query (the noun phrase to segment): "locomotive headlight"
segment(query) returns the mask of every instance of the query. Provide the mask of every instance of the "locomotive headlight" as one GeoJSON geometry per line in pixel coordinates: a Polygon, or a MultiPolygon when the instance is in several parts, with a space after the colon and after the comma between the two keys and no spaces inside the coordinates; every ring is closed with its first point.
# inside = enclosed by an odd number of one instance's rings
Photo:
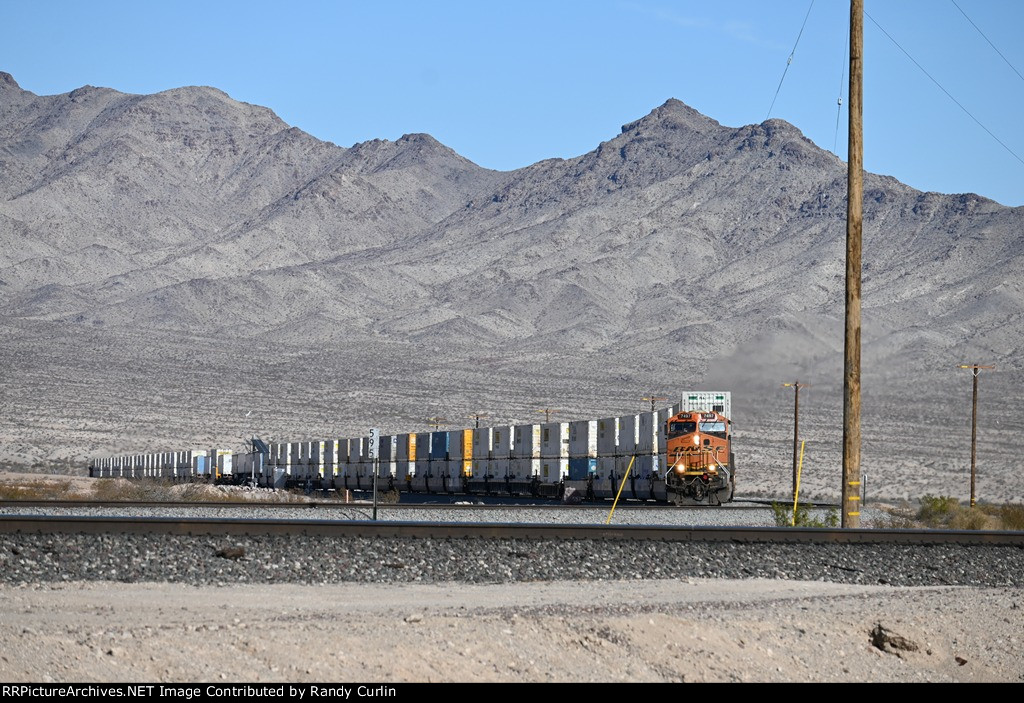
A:
{"type": "Polygon", "coordinates": [[[699,445],[700,443],[700,436],[696,433],[693,438],[693,441],[695,445],[699,445]]]}

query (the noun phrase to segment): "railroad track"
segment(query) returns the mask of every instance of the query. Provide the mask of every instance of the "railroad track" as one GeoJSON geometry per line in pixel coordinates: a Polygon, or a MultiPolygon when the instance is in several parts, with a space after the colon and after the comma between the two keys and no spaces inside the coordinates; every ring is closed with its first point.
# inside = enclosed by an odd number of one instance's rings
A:
{"type": "MultiPolygon", "coordinates": [[[[64,509],[85,508],[217,508],[308,509],[346,509],[371,507],[371,503],[363,501],[348,503],[337,501],[286,502],[248,501],[109,501],[58,500],[0,500],[0,508],[60,508],[64,509]]],[[[540,503],[515,502],[499,503],[442,502],[440,496],[437,502],[407,503],[380,503],[378,507],[390,510],[425,510],[440,509],[466,511],[493,511],[523,509],[552,511],[563,510],[611,510],[612,502],[595,502],[572,505],[548,502],[540,503]]],[[[738,500],[722,506],[693,505],[683,506],[674,506],[663,503],[624,503],[617,506],[616,511],[669,510],[713,510],[718,511],[769,510],[774,501],[738,500]]],[[[813,509],[839,509],[837,504],[800,504],[813,509]]]]}
{"type": "Polygon", "coordinates": [[[0,534],[145,534],[243,536],[268,535],[290,535],[312,537],[373,537],[450,539],[454,538],[552,540],[608,540],[625,541],[836,544],[896,544],[907,545],[946,544],[1024,547],[1024,532],[988,531],[722,527],[609,526],[487,523],[416,523],[392,521],[269,520],[191,518],[68,517],[29,515],[25,516],[0,516],[0,534]]]}

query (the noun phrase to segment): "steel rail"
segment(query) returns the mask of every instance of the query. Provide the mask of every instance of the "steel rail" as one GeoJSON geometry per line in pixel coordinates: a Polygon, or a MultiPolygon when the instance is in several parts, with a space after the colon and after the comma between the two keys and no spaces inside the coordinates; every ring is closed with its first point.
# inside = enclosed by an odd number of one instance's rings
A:
{"type": "MultiPolygon", "coordinates": [[[[360,508],[370,506],[370,502],[313,501],[309,502],[213,501],[128,501],[49,500],[0,500],[0,509],[7,508],[204,508],[327,509],[360,508]]],[[[435,502],[413,503],[381,503],[380,508],[403,510],[424,509],[428,510],[449,509],[470,511],[479,510],[504,510],[527,509],[556,510],[609,509],[610,502],[567,505],[548,502],[540,503],[457,503],[435,502]]],[[[771,508],[771,502],[748,501],[741,504],[728,504],[721,506],[693,505],[676,506],[668,503],[633,503],[617,508],[631,510],[675,509],[690,510],[698,509],[711,510],[763,510],[771,508]]],[[[838,505],[820,504],[806,504],[810,508],[838,508],[838,505]]]]}
{"type": "Polygon", "coordinates": [[[551,540],[625,540],[638,541],[833,544],[949,544],[1024,547],[1024,532],[994,531],[857,529],[672,526],[619,526],[486,523],[442,523],[379,521],[274,520],[88,517],[70,517],[37,516],[0,516],[0,534],[119,534],[214,535],[218,536],[293,535],[312,537],[351,537],[516,539],[551,540]]]}

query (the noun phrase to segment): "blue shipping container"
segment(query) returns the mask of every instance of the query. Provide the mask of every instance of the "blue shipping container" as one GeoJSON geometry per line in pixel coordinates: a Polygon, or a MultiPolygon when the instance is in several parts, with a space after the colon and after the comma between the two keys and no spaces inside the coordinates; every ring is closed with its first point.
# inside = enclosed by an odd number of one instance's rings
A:
{"type": "Polygon", "coordinates": [[[586,480],[590,474],[595,473],[597,468],[597,458],[592,458],[583,457],[581,458],[569,458],[568,477],[569,480],[586,480]]]}
{"type": "Polygon", "coordinates": [[[448,446],[449,436],[448,432],[431,432],[431,445],[429,458],[432,460],[446,460],[448,457],[448,446]]]}

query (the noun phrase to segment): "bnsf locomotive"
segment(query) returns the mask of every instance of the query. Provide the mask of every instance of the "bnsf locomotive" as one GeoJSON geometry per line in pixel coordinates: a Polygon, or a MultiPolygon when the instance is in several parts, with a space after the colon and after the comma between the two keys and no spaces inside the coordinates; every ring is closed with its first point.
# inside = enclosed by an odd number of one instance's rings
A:
{"type": "Polygon", "coordinates": [[[667,453],[665,479],[667,498],[678,504],[694,502],[724,503],[732,500],[735,487],[734,460],[731,448],[731,424],[728,418],[718,412],[712,411],[705,412],[685,411],[674,415],[667,420],[665,428],[667,453]]]}

